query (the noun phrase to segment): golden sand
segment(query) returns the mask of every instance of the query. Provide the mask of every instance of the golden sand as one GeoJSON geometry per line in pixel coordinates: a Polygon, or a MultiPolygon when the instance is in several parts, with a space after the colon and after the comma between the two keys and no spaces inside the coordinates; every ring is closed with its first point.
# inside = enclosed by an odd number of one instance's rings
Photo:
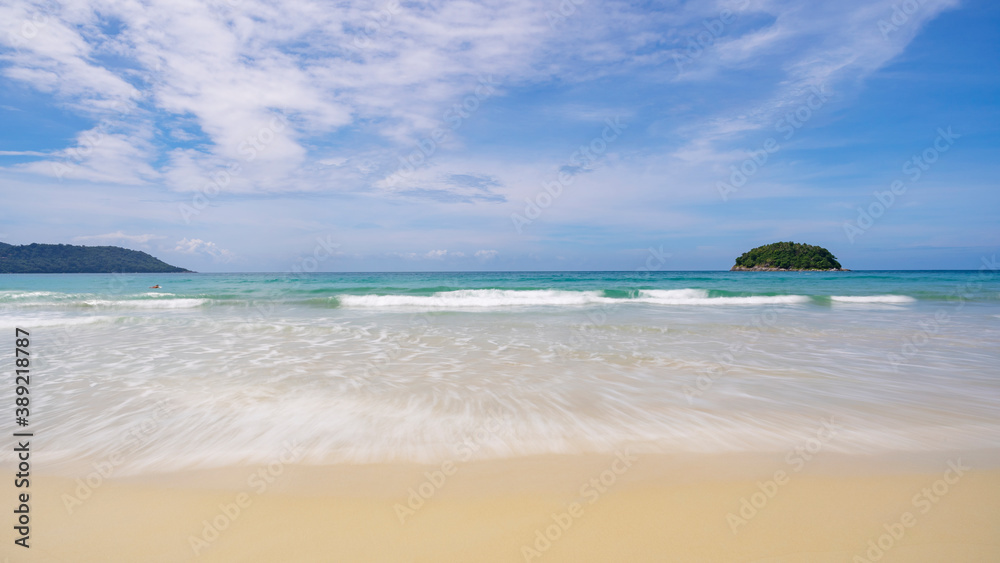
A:
{"type": "MultiPolygon", "coordinates": [[[[978,467],[978,459],[955,456],[926,460],[909,468],[845,459],[823,465],[790,463],[781,457],[723,456],[685,459],[624,455],[547,457],[426,467],[399,464],[317,467],[277,464],[134,478],[91,479],[93,487],[69,477],[44,476],[32,478],[30,550],[12,546],[9,529],[1,553],[12,561],[88,562],[93,561],[507,561],[764,561],[768,562],[943,561],[1000,561],[1000,470],[978,467]]],[[[14,489],[8,484],[3,493],[13,499],[14,489]]]]}

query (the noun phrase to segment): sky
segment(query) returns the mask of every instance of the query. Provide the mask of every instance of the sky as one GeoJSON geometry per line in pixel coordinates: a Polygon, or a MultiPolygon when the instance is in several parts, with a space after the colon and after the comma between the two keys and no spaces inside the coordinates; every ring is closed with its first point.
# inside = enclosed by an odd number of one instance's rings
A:
{"type": "Polygon", "coordinates": [[[722,270],[749,248],[785,239],[824,246],[852,269],[977,269],[1000,250],[1000,5],[989,0],[753,0],[632,2],[587,0],[385,1],[134,0],[14,2],[0,4],[0,241],[12,244],[51,243],[122,246],[147,252],[169,263],[202,272],[291,271],[635,270],[650,262],[663,270],[722,270]]]}

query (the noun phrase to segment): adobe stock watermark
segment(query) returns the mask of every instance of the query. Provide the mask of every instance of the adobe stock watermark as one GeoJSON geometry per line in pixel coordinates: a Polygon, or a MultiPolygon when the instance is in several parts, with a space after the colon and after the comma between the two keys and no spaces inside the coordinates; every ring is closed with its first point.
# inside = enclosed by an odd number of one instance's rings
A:
{"type": "Polygon", "coordinates": [[[798,445],[786,454],[785,461],[789,469],[780,469],[775,471],[771,479],[756,484],[758,490],[747,496],[741,497],[739,501],[739,507],[737,511],[727,513],[726,520],[734,535],[738,534],[740,527],[747,525],[777,495],[781,488],[789,483],[793,475],[798,473],[832,440],[836,437],[840,428],[831,416],[829,420],[821,419],[821,423],[815,433],[815,437],[808,438],[803,444],[798,445]]]}
{"type": "Polygon", "coordinates": [[[615,452],[615,458],[610,467],[591,479],[579,488],[579,498],[569,503],[565,511],[555,512],[550,515],[553,523],[536,530],[533,537],[533,542],[521,545],[521,553],[526,563],[534,559],[539,558],[553,546],[572,526],[576,520],[582,517],[585,513],[584,507],[592,505],[599,501],[617,482],[620,476],[624,475],[632,466],[638,458],[626,448],[624,452],[620,451],[615,452]]]}
{"type": "Polygon", "coordinates": [[[577,12],[578,7],[582,6],[588,0],[560,0],[555,11],[551,10],[547,10],[545,15],[550,27],[557,30],[557,27],[577,12]]]}
{"type": "Polygon", "coordinates": [[[387,186],[393,187],[409,178],[435,154],[442,143],[449,137],[451,133],[460,129],[464,122],[479,110],[484,102],[495,95],[499,85],[492,74],[478,77],[478,84],[471,93],[445,111],[443,115],[443,121],[449,125],[445,128],[441,127],[434,128],[429,135],[418,141],[416,149],[407,156],[399,156],[399,168],[385,179],[387,186]]]}
{"type": "MultiPolygon", "coordinates": [[[[27,45],[29,41],[34,40],[49,23],[50,19],[45,13],[39,12],[32,12],[26,18],[22,19],[19,25],[15,24],[13,30],[8,30],[6,43],[14,49],[19,52],[21,48],[27,45]]],[[[15,23],[9,22],[8,25],[15,23]]]]}
{"type": "MultiPolygon", "coordinates": [[[[780,150],[781,146],[774,137],[766,138],[758,149],[749,151],[749,157],[745,159],[738,165],[730,165],[729,182],[722,181],[716,182],[716,188],[723,201],[728,201],[730,195],[738,192],[757,173],[766,165],[772,155],[780,150]]],[[[810,86],[809,94],[797,108],[788,112],[774,123],[776,132],[781,133],[784,140],[790,140],[828,101],[828,97],[818,87],[810,86]]]]}
{"type": "Polygon", "coordinates": [[[151,436],[160,426],[160,419],[169,413],[168,400],[162,400],[156,403],[154,413],[149,417],[134,425],[124,434],[122,443],[101,460],[92,464],[94,471],[81,478],[76,479],[77,486],[72,495],[64,493],[60,496],[68,514],[72,515],[74,511],[92,497],[95,491],[101,487],[108,478],[112,477],[116,469],[125,462],[128,457],[148,442],[151,436]]]}
{"type": "MultiPolygon", "coordinates": [[[[53,336],[52,346],[64,349],[72,344],[80,332],[84,330],[84,324],[70,324],[66,325],[61,325],[59,332],[53,336]]],[[[107,287],[111,295],[120,295],[125,292],[130,282],[137,278],[133,274],[111,273],[111,277],[107,283],[107,287]]],[[[114,306],[110,303],[103,303],[95,301],[91,303],[86,312],[93,317],[97,317],[104,312],[114,306]]]]}
{"type": "Polygon", "coordinates": [[[882,35],[885,40],[889,39],[891,34],[907,24],[910,20],[910,17],[918,11],[924,0],[904,0],[897,4],[893,4],[893,8],[891,16],[887,19],[881,19],[877,21],[877,26],[882,35]]]}
{"type": "Polygon", "coordinates": [[[703,55],[722,35],[726,27],[736,21],[741,13],[750,5],[750,0],[742,0],[740,4],[735,7],[736,11],[727,8],[720,11],[717,17],[705,20],[701,23],[705,29],[700,31],[687,39],[683,54],[673,53],[673,59],[678,72],[682,72],[684,66],[692,63],[703,55]]]}
{"type": "Polygon", "coordinates": [[[261,152],[265,150],[288,125],[288,119],[283,113],[273,114],[267,125],[262,126],[253,134],[247,136],[237,147],[237,152],[241,155],[243,164],[235,160],[210,175],[209,181],[202,185],[192,197],[190,204],[180,203],[178,207],[181,217],[186,224],[190,224],[191,218],[200,214],[231,182],[243,172],[243,165],[253,162],[261,152]]]}
{"type": "Polygon", "coordinates": [[[704,373],[699,374],[696,378],[694,386],[683,386],[683,392],[689,405],[693,405],[696,398],[700,396],[711,388],[717,380],[736,365],[737,358],[749,350],[748,346],[757,340],[766,328],[773,327],[777,322],[779,314],[777,308],[771,307],[759,315],[754,315],[744,329],[750,329],[750,336],[746,342],[737,342],[728,346],[728,351],[715,354],[714,359],[718,365],[709,366],[704,373]]]}
{"type": "Polygon", "coordinates": [[[416,486],[408,489],[408,496],[405,504],[395,502],[393,509],[401,525],[406,523],[407,519],[411,518],[433,498],[436,493],[444,487],[450,477],[454,476],[458,471],[461,464],[469,462],[490,438],[507,435],[509,428],[501,423],[512,419],[510,412],[503,410],[490,410],[486,420],[473,431],[465,433],[461,441],[455,446],[457,458],[446,460],[440,465],[440,469],[424,472],[424,480],[416,486]]]}
{"type": "Polygon", "coordinates": [[[943,310],[939,310],[930,318],[921,319],[917,323],[919,328],[903,341],[898,354],[890,352],[887,357],[894,372],[899,373],[899,366],[916,356],[921,348],[940,332],[944,326],[951,321],[949,313],[943,310]]]}
{"type": "MultiPolygon", "coordinates": [[[[853,244],[858,236],[863,234],[873,227],[877,220],[883,216],[896,202],[898,198],[906,193],[908,186],[903,180],[897,179],[890,184],[888,190],[882,191],[875,190],[872,194],[874,200],[866,207],[857,207],[858,217],[853,221],[846,221],[843,225],[843,230],[849,242],[853,244]]],[[[925,172],[929,170],[933,164],[937,162],[942,154],[947,152],[961,136],[953,132],[950,125],[946,128],[937,128],[937,136],[931,145],[919,153],[913,155],[903,163],[901,171],[908,179],[911,184],[919,180],[925,172]]]]}
{"type": "MultiPolygon", "coordinates": [[[[914,527],[919,522],[917,517],[912,511],[904,511],[895,522],[882,525],[885,532],[868,541],[866,550],[863,555],[854,555],[851,563],[874,563],[879,561],[904,538],[908,530],[914,527]]],[[[911,505],[925,516],[972,468],[964,465],[960,459],[947,461],[947,468],[941,478],[936,480],[927,487],[923,488],[911,498],[911,505]]]]}
{"type": "Polygon", "coordinates": [[[284,473],[285,465],[294,463],[300,459],[304,448],[295,442],[285,442],[283,452],[273,461],[259,468],[248,476],[246,480],[246,486],[255,496],[246,491],[242,491],[236,494],[231,503],[219,504],[217,513],[212,517],[202,521],[203,527],[199,535],[190,534],[188,540],[194,555],[198,556],[219,538],[220,534],[236,522],[245,511],[251,507],[255,497],[265,493],[271,484],[284,473]]]}
{"type": "Polygon", "coordinates": [[[371,13],[361,29],[362,35],[355,35],[352,42],[354,46],[360,49],[364,49],[368,48],[372,45],[373,39],[383,28],[387,26],[393,21],[394,17],[402,11],[398,0],[389,0],[382,9],[371,13]]]}
{"type": "MultiPolygon", "coordinates": [[[[225,334],[224,337],[227,348],[237,345],[239,340],[243,340],[252,337],[252,328],[249,323],[268,319],[276,311],[275,298],[284,295],[301,288],[303,284],[301,280],[280,284],[278,291],[262,304],[255,301],[248,307],[252,307],[252,312],[244,318],[233,334],[225,334]]],[[[285,278],[302,273],[312,273],[318,271],[320,264],[338,255],[341,244],[332,240],[332,234],[324,237],[316,236],[316,244],[311,254],[300,258],[296,263],[292,264],[289,270],[283,274],[285,278]]]]}
{"type": "MultiPolygon", "coordinates": [[[[511,213],[510,217],[515,230],[518,234],[522,234],[524,228],[532,223],[563,194],[565,188],[571,185],[574,180],[574,176],[565,171],[561,166],[555,181],[543,182],[542,190],[538,191],[534,197],[525,197],[525,203],[524,214],[511,213]]],[[[596,136],[587,145],[582,145],[569,156],[568,166],[578,169],[585,169],[591,166],[605,154],[610,144],[617,140],[628,125],[621,122],[621,118],[618,116],[604,120],[606,125],[600,135],[596,136]]]]}
{"type": "MultiPolygon", "coordinates": [[[[560,356],[564,356],[574,349],[582,349],[592,338],[588,331],[594,330],[600,325],[606,322],[627,300],[618,300],[611,302],[602,303],[595,309],[588,309],[585,313],[588,319],[580,325],[572,328],[569,343],[565,346],[561,346],[556,350],[560,356]]],[[[633,270],[647,278],[652,272],[662,270],[667,260],[673,254],[664,252],[663,244],[658,248],[648,247],[647,256],[644,264],[633,270]]]]}
{"type": "MultiPolygon", "coordinates": [[[[899,367],[903,365],[919,355],[921,348],[929,343],[933,337],[937,336],[946,325],[951,322],[952,313],[943,309],[935,311],[933,317],[920,320],[917,324],[919,328],[909,336],[904,338],[898,352],[889,352],[887,357],[894,372],[899,373],[899,367]]],[[[982,290],[983,281],[994,275],[1000,268],[995,254],[989,261],[986,257],[982,258],[982,265],[977,272],[976,281],[967,282],[955,288],[954,293],[958,300],[956,311],[962,310],[966,303],[965,292],[982,290]]]]}
{"type": "Polygon", "coordinates": [[[124,122],[126,118],[133,114],[138,106],[133,103],[119,101],[114,104],[113,109],[119,114],[113,118],[104,118],[93,128],[82,133],[77,146],[65,150],[64,155],[60,160],[51,162],[52,173],[61,181],[91,154],[104,143],[113,127],[124,122]]]}
{"type": "Polygon", "coordinates": [[[412,315],[409,320],[409,328],[417,328],[417,333],[395,338],[388,338],[386,345],[381,347],[380,352],[365,362],[362,375],[366,378],[381,374],[401,355],[404,350],[403,344],[410,343],[418,343],[430,324],[430,316],[425,313],[417,315],[412,315]]]}

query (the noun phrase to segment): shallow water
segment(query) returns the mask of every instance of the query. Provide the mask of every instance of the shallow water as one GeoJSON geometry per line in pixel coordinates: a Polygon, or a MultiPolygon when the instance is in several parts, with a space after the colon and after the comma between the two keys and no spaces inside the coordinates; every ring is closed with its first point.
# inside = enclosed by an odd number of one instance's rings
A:
{"type": "Polygon", "coordinates": [[[988,270],[975,272],[734,273],[722,272],[586,273],[0,275],[0,324],[13,335],[14,325],[32,332],[32,429],[46,440],[42,455],[50,467],[122,453],[121,474],[267,461],[291,439],[304,446],[306,463],[467,460],[557,453],[612,452],[625,446],[656,453],[784,451],[815,436],[825,421],[839,430],[823,447],[845,453],[932,452],[1000,447],[1000,275],[988,270]]]}

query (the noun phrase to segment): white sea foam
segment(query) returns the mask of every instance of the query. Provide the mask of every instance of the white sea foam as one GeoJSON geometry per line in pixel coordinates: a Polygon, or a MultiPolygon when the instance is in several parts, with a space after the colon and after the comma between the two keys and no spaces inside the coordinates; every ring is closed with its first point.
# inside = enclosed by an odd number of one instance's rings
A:
{"type": "Polygon", "coordinates": [[[863,304],[867,303],[892,304],[901,304],[912,303],[917,300],[909,296],[897,295],[876,295],[872,296],[832,296],[830,301],[844,303],[863,304]]]}
{"type": "MultiPolygon", "coordinates": [[[[751,308],[734,305],[712,308],[712,323],[705,324],[705,302],[747,302],[747,298],[709,298],[705,289],[645,290],[633,298],[609,299],[596,292],[469,290],[403,298],[419,304],[480,299],[501,304],[505,295],[550,304],[553,298],[623,303],[608,319],[576,332],[576,324],[595,318],[585,305],[564,315],[492,315],[497,309],[472,309],[493,318],[484,321],[473,314],[431,316],[424,324],[400,314],[377,314],[392,309],[344,310],[280,308],[265,318],[223,308],[178,316],[167,311],[76,309],[77,318],[63,319],[63,307],[48,317],[32,312],[24,325],[44,362],[46,389],[38,401],[55,428],[48,447],[50,466],[81,463],[86,469],[126,444],[119,475],[233,465],[270,463],[291,435],[303,448],[302,464],[403,462],[439,464],[463,454],[457,449],[471,440],[474,460],[550,454],[609,453],[629,446],[640,452],[774,452],[778,456],[816,436],[821,419],[833,413],[840,430],[823,450],[853,454],[996,447],[1000,422],[994,421],[1000,399],[992,372],[999,354],[989,340],[970,339],[983,325],[959,320],[942,326],[935,338],[943,346],[920,350],[934,360],[905,366],[906,386],[888,364],[886,352],[913,332],[907,323],[884,323],[843,332],[828,327],[855,316],[849,308],[814,307],[808,314],[776,317],[766,329],[748,331],[751,308]],[[50,323],[102,321],[76,330],[31,330],[50,323]],[[726,370],[702,389],[698,382],[715,365],[726,370]],[[122,442],[131,428],[144,428],[140,443],[122,442]],[[166,399],[169,413],[156,419],[152,403],[166,399]],[[736,342],[745,346],[726,360],[721,357],[736,342]],[[641,299],[667,299],[668,305],[637,303],[641,299]]],[[[905,310],[888,306],[870,312],[875,319],[897,319],[905,310]]],[[[148,299],[141,302],[166,304],[171,299],[148,299]]]]}
{"type": "MultiPolygon", "coordinates": [[[[544,391],[522,398],[518,404],[484,407],[469,395],[465,409],[445,409],[447,393],[433,397],[363,397],[323,392],[277,394],[220,386],[216,396],[184,397],[179,391],[168,399],[169,416],[158,420],[153,409],[139,401],[102,418],[105,425],[81,425],[63,430],[49,453],[64,460],[80,459],[121,443],[122,430],[157,421],[144,436],[143,450],[130,450],[120,475],[269,462],[291,437],[303,447],[302,463],[312,464],[406,462],[436,464],[456,456],[463,444],[473,443],[472,458],[480,460],[551,454],[610,453],[626,446],[657,453],[783,452],[814,437],[824,418],[811,413],[788,412],[739,417],[663,403],[659,407],[670,416],[649,417],[640,409],[612,396],[602,397],[613,409],[598,416],[551,406],[544,391]],[[283,420],[279,428],[272,421],[283,420]]],[[[972,424],[962,421],[942,429],[926,423],[905,424],[891,417],[855,412],[834,418],[837,435],[823,446],[825,451],[856,454],[898,451],[936,451],[944,441],[952,448],[975,448],[996,444],[988,437],[999,428],[997,424],[972,424]]],[[[478,396],[498,395],[498,389],[478,391],[478,396]]]]}
{"type": "Polygon", "coordinates": [[[158,299],[154,300],[119,300],[115,301],[105,300],[87,300],[82,303],[92,307],[123,308],[148,309],[168,309],[191,308],[199,307],[209,302],[209,299],[158,299]]]}
{"type": "Polygon", "coordinates": [[[427,296],[409,295],[338,295],[341,306],[355,308],[390,308],[394,307],[460,309],[464,308],[477,309],[496,307],[537,306],[580,306],[598,304],[617,304],[640,303],[658,305],[754,305],[807,303],[810,299],[806,296],[794,295],[731,297],[708,297],[708,290],[696,289],[656,290],[644,290],[634,299],[617,299],[605,297],[598,291],[518,290],[481,289],[442,292],[427,296]]]}
{"type": "Polygon", "coordinates": [[[796,295],[762,296],[732,297],[719,297],[709,298],[707,290],[691,289],[684,289],[680,290],[643,290],[635,301],[652,304],[665,305],[757,305],[780,304],[797,304],[809,302],[810,298],[806,296],[796,295]]]}
{"type": "Polygon", "coordinates": [[[0,291],[0,300],[18,300],[49,297],[54,296],[65,296],[65,294],[55,292],[43,291],[32,291],[10,290],[0,291]]]}
{"type": "Polygon", "coordinates": [[[341,306],[363,308],[402,307],[431,308],[473,308],[478,309],[494,307],[539,306],[576,306],[617,301],[602,296],[596,291],[518,290],[477,289],[441,292],[426,296],[412,295],[339,295],[341,306]]]}
{"type": "Polygon", "coordinates": [[[109,320],[116,317],[104,316],[85,316],[83,317],[46,317],[42,318],[28,317],[5,317],[0,320],[0,327],[17,327],[27,329],[44,326],[60,326],[90,324],[109,320]]]}

